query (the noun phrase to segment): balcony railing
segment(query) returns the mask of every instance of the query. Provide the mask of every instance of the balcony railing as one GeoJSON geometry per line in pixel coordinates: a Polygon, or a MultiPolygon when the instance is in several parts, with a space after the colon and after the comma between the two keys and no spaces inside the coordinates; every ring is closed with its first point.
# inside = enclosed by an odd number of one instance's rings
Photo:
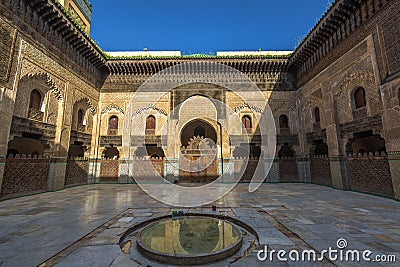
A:
{"type": "Polygon", "coordinates": [[[146,129],[145,132],[146,135],[155,135],[155,129],[146,129]]]}
{"type": "Polygon", "coordinates": [[[25,133],[28,133],[40,136],[42,136],[42,140],[54,140],[56,133],[56,126],[32,119],[13,116],[12,122],[11,129],[10,131],[12,135],[17,136],[21,136],[25,133]]]}
{"type": "Polygon", "coordinates": [[[78,124],[77,129],[77,131],[81,132],[85,132],[86,130],[86,126],[84,125],[78,124]]]}
{"type": "Polygon", "coordinates": [[[290,134],[290,128],[280,128],[280,134],[290,134]]]}
{"type": "Polygon", "coordinates": [[[353,111],[353,120],[357,120],[362,118],[367,117],[367,111],[366,107],[363,107],[353,111]]]}
{"type": "Polygon", "coordinates": [[[43,121],[44,113],[39,110],[31,108],[30,110],[29,108],[29,111],[28,118],[34,120],[39,121],[43,121]]]}
{"type": "Polygon", "coordinates": [[[313,131],[316,132],[321,130],[321,125],[318,121],[318,123],[313,123],[313,131]]]}
{"type": "Polygon", "coordinates": [[[118,134],[118,129],[108,129],[108,135],[114,136],[118,134]]]}
{"type": "Polygon", "coordinates": [[[244,134],[252,134],[253,133],[253,129],[251,128],[242,128],[243,135],[244,134]]]}

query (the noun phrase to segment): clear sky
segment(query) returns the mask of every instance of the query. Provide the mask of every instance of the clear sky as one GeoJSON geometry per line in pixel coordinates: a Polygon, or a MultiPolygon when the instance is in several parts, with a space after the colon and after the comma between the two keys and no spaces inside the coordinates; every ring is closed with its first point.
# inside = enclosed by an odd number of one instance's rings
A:
{"type": "Polygon", "coordinates": [[[299,39],[301,39],[309,32],[326,10],[329,0],[187,0],[90,0],[93,6],[91,33],[92,38],[106,51],[139,51],[147,47],[149,51],[160,50],[178,50],[186,54],[222,51],[257,50],[261,48],[265,50],[294,50],[299,39]]]}

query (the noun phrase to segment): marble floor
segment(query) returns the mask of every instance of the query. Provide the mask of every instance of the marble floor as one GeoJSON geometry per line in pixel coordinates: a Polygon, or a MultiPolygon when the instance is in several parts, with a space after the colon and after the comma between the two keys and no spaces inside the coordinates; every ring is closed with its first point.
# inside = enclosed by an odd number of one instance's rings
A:
{"type": "MultiPolygon", "coordinates": [[[[137,261],[130,261],[121,251],[118,241],[123,232],[134,224],[158,216],[170,214],[173,208],[159,202],[148,196],[136,185],[89,185],[53,192],[0,201],[0,266],[113,266],[160,265],[137,261]]],[[[254,228],[259,238],[259,246],[248,255],[232,262],[231,266],[264,266],[268,264],[257,260],[256,251],[266,245],[278,249],[282,248],[313,249],[317,251],[335,247],[338,239],[343,238],[347,240],[349,249],[370,250],[376,255],[395,255],[398,262],[382,265],[375,263],[354,263],[325,261],[314,265],[341,266],[400,266],[400,202],[394,200],[352,192],[333,189],[316,185],[302,184],[264,184],[257,192],[249,193],[247,184],[240,184],[226,196],[216,202],[218,209],[216,213],[233,217],[244,222],[254,228]]],[[[311,266],[310,263],[285,263],[267,263],[271,266],[311,266]]],[[[188,212],[211,213],[211,205],[206,207],[184,210],[188,212]]]]}

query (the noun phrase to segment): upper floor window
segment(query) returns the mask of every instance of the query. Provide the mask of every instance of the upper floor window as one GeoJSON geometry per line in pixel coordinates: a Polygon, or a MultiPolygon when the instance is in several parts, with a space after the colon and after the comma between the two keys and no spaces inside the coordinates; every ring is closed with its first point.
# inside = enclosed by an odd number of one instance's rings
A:
{"type": "Polygon", "coordinates": [[[116,135],[118,131],[119,121],[119,120],[117,116],[111,116],[110,120],[109,118],[108,131],[109,135],[116,135]]]}
{"type": "Polygon", "coordinates": [[[354,93],[354,100],[355,108],[357,109],[365,107],[366,105],[365,90],[361,87],[360,87],[356,89],[354,93]]]}
{"type": "Polygon", "coordinates": [[[281,129],[288,129],[289,127],[289,120],[287,116],[285,115],[281,115],[279,118],[279,124],[281,129]]]}
{"type": "Polygon", "coordinates": [[[153,134],[155,133],[156,123],[156,118],[153,116],[151,115],[147,117],[146,122],[146,134],[153,134]]]}
{"type": "Polygon", "coordinates": [[[30,119],[39,121],[43,121],[44,113],[41,109],[42,108],[42,97],[41,93],[37,90],[33,90],[30,95],[30,100],[29,104],[28,117],[30,119]]]}
{"type": "Polygon", "coordinates": [[[314,110],[313,115],[313,116],[314,121],[313,122],[317,124],[320,123],[320,111],[318,107],[317,106],[314,110]]]}
{"type": "Polygon", "coordinates": [[[38,90],[34,90],[31,92],[30,99],[29,109],[40,110],[41,103],[42,101],[42,97],[39,91],[38,90]]]}
{"type": "Polygon", "coordinates": [[[78,112],[78,125],[84,125],[84,111],[81,109],[79,109],[78,112]]]}
{"type": "Polygon", "coordinates": [[[252,129],[252,121],[250,116],[248,115],[244,115],[242,118],[242,123],[244,128],[247,129],[252,129]]]}

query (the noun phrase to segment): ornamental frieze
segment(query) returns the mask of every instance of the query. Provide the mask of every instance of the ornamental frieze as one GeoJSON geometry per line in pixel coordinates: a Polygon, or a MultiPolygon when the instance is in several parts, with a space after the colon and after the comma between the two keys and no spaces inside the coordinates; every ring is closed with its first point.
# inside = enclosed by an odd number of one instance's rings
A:
{"type": "Polygon", "coordinates": [[[49,74],[53,81],[59,89],[63,91],[65,87],[66,82],[68,82],[70,87],[74,87],[89,97],[93,99],[99,99],[99,93],[96,89],[85,82],[79,77],[67,70],[61,65],[24,40],[21,40],[21,48],[23,60],[20,77],[23,77],[29,75],[33,75],[39,73],[45,73],[49,74]]]}
{"type": "Polygon", "coordinates": [[[104,109],[103,110],[101,113],[102,115],[107,113],[111,111],[111,110],[115,110],[124,115],[124,111],[117,105],[113,103],[109,105],[104,109]]]}

